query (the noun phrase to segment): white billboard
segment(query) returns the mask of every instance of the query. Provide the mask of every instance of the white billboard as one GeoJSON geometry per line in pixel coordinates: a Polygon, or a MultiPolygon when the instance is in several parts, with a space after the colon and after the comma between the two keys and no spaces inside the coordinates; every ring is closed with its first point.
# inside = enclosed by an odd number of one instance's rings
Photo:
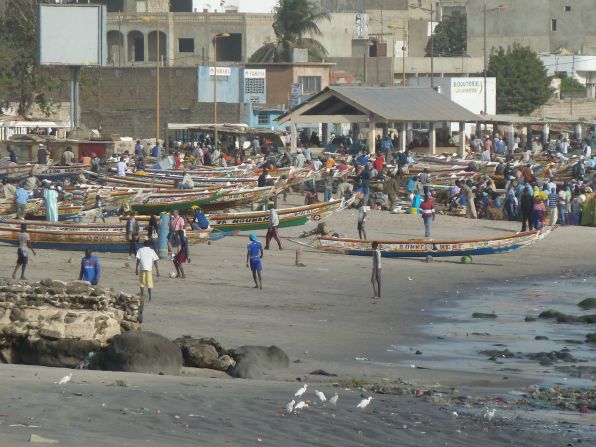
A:
{"type": "Polygon", "coordinates": [[[38,14],[38,64],[43,65],[91,66],[104,65],[106,57],[107,16],[105,5],[62,5],[40,4],[38,14]]]}

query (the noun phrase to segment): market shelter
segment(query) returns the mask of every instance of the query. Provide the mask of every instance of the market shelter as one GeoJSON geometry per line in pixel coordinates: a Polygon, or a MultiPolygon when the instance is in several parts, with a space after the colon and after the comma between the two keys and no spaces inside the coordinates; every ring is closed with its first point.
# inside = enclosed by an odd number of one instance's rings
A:
{"type": "MultiPolygon", "coordinates": [[[[431,155],[436,153],[436,135],[435,130],[437,123],[452,122],[459,122],[460,135],[464,133],[466,122],[477,122],[481,120],[480,116],[473,113],[430,88],[420,87],[380,87],[335,86],[328,87],[299,105],[289,110],[277,119],[280,124],[289,123],[291,133],[292,149],[296,148],[297,124],[317,124],[340,123],[364,124],[368,126],[367,139],[372,152],[375,148],[375,130],[377,126],[390,126],[400,128],[400,150],[405,150],[405,140],[403,136],[406,130],[410,129],[413,122],[427,122],[429,131],[429,148],[431,155]]],[[[465,155],[465,139],[460,137],[459,150],[461,155],[465,155]]]]}

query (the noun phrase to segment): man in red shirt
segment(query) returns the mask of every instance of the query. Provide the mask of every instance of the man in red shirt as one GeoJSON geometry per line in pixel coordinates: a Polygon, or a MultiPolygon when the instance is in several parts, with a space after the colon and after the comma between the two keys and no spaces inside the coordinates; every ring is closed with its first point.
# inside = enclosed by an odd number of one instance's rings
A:
{"type": "Polygon", "coordinates": [[[430,195],[426,194],[424,200],[420,206],[422,217],[424,222],[425,230],[425,237],[430,237],[430,220],[434,221],[435,217],[434,203],[430,195]]]}
{"type": "Polygon", "coordinates": [[[376,171],[380,174],[382,173],[383,168],[385,161],[385,157],[381,152],[376,158],[374,162],[374,166],[376,171]]]}

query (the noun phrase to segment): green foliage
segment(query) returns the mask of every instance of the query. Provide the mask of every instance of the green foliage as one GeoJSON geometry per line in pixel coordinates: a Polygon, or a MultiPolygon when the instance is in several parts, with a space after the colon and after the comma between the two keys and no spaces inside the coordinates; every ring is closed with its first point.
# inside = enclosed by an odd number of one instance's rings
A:
{"type": "Polygon", "coordinates": [[[497,99],[497,113],[515,113],[526,115],[545,103],[551,98],[552,91],[549,78],[546,73],[546,69],[536,53],[528,47],[523,47],[517,44],[505,50],[501,47],[497,50],[492,50],[487,73],[489,77],[496,77],[497,99]]]}
{"type": "Polygon", "coordinates": [[[321,12],[316,5],[309,0],[280,0],[275,9],[275,19],[272,27],[277,41],[264,44],[250,56],[250,62],[291,62],[292,48],[304,48],[308,50],[309,60],[314,61],[320,61],[327,55],[327,51],[321,43],[313,37],[322,35],[317,23],[323,20],[330,20],[330,15],[325,12],[321,12]]]}
{"type": "Polygon", "coordinates": [[[585,93],[586,87],[575,79],[564,76],[559,76],[561,80],[561,84],[560,89],[562,94],[585,93]]]}
{"type": "Polygon", "coordinates": [[[434,57],[441,57],[460,56],[466,53],[467,45],[467,20],[466,15],[458,15],[454,16],[447,16],[435,27],[434,34],[434,44],[429,37],[425,50],[427,57],[431,56],[431,49],[434,45],[434,57]]]}
{"type": "Polygon", "coordinates": [[[46,115],[50,114],[53,103],[52,98],[52,92],[61,80],[60,75],[60,70],[53,69],[36,65],[37,45],[37,12],[35,0],[9,0],[4,15],[0,17],[0,94],[3,102],[16,97],[19,104],[18,111],[20,115],[26,116],[33,105],[37,104],[46,115]]]}

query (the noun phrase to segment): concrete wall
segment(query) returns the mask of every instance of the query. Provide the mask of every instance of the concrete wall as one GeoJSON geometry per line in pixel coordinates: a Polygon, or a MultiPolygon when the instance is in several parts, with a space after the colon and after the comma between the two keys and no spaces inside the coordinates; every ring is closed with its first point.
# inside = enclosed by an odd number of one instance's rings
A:
{"type": "MultiPolygon", "coordinates": [[[[582,54],[596,55],[596,30],[594,26],[595,10],[595,0],[487,0],[487,50],[489,54],[491,49],[501,46],[505,48],[517,42],[525,46],[530,46],[534,51],[551,53],[561,48],[581,50],[582,54]],[[557,19],[557,31],[551,31],[551,19],[557,19]],[[498,5],[503,5],[504,9],[494,10],[498,5]],[[565,12],[565,6],[571,6],[571,11],[565,12]]],[[[467,5],[468,53],[474,56],[481,56],[483,52],[484,17],[483,0],[469,0],[467,5]]]]}
{"type": "MultiPolygon", "coordinates": [[[[156,69],[135,67],[98,69],[98,84],[92,87],[81,84],[81,121],[90,128],[101,128],[103,133],[107,135],[115,133],[136,138],[154,137],[156,132],[156,69]]],[[[198,103],[198,81],[196,68],[162,68],[160,74],[160,137],[164,139],[167,122],[188,123],[213,123],[213,105],[209,103],[198,103]]],[[[246,105],[221,103],[218,106],[218,121],[223,122],[246,122],[248,117],[246,105]]]]}
{"type": "Polygon", "coordinates": [[[542,106],[532,113],[532,115],[544,117],[557,118],[566,118],[564,119],[575,118],[596,119],[596,100],[592,99],[579,99],[575,98],[572,106],[570,99],[560,100],[552,100],[542,106]]]}

